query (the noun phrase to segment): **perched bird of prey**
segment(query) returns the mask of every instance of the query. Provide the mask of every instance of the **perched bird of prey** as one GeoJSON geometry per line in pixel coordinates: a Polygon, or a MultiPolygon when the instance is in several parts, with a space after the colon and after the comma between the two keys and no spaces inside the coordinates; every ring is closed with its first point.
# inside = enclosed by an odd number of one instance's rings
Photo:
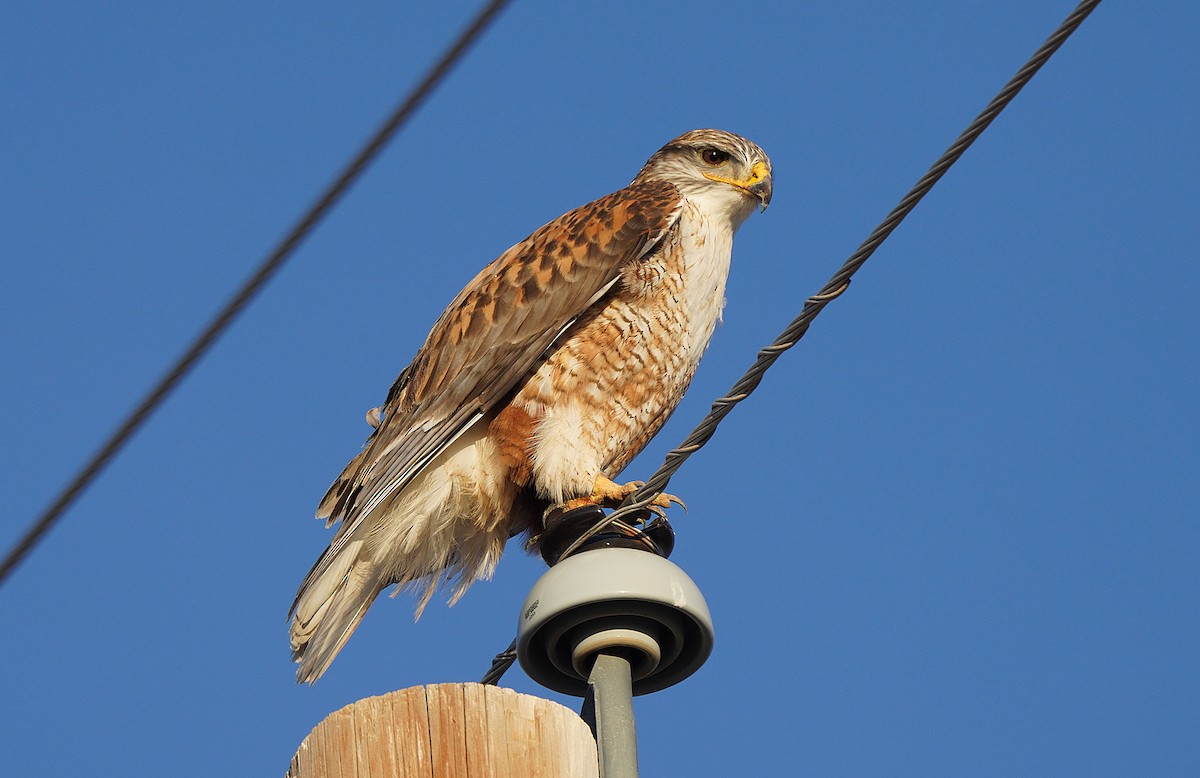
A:
{"type": "Polygon", "coordinates": [[[636,488],[613,480],[661,427],[683,396],[721,314],[734,233],[756,207],[766,208],[772,195],[771,163],[757,144],[725,131],[703,129],[685,133],[654,153],[628,187],[563,214],[499,256],[473,279],[443,311],[411,364],[400,373],[383,406],[367,415],[376,430],[322,499],[316,516],[341,524],[331,543],[302,582],[291,610],[291,641],[299,682],[313,682],[323,674],[382,589],[391,584],[418,591],[417,616],[440,585],[450,589],[453,604],[475,580],[490,577],[509,538],[522,531],[541,532],[543,512],[552,506],[616,505],[636,488]]]}

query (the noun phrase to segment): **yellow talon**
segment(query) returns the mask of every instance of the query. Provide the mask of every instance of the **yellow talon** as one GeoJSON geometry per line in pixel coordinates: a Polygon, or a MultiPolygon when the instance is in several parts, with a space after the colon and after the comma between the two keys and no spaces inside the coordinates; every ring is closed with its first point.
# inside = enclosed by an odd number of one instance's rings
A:
{"type": "MultiPolygon", "coordinates": [[[[617,508],[628,497],[644,486],[645,481],[633,481],[622,485],[615,482],[600,473],[595,481],[592,493],[585,497],[577,498],[567,501],[562,508],[566,511],[589,505],[596,505],[607,508],[617,508]]],[[[655,497],[651,505],[660,508],[669,508],[673,502],[678,504],[686,510],[687,506],[681,499],[674,495],[663,493],[655,497]]]]}

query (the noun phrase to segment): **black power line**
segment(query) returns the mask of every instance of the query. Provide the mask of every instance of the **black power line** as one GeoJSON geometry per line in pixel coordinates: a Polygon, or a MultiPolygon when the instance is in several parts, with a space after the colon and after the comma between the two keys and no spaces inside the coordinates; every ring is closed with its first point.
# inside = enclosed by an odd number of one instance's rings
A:
{"type": "Polygon", "coordinates": [[[761,349],[755,362],[725,396],[715,400],[708,414],[678,447],[668,453],[662,466],[617,510],[607,516],[590,532],[595,532],[648,506],[666,487],[670,479],[690,456],[709,441],[722,419],[758,386],[769,367],[804,336],[810,324],[826,305],[845,291],[854,274],[1027,83],[1098,4],[1101,0],[1084,0],[1067,18],[894,208],[817,294],[807,299],[801,312],[771,344],[761,349]]]}
{"type": "Polygon", "coordinates": [[[290,257],[301,242],[370,164],[386,144],[411,117],[477,39],[511,0],[491,0],[477,15],[340,174],[260,265],[254,274],[226,304],[152,390],[147,395],[13,547],[0,565],[0,586],[9,577],[14,569],[53,526],[189,372],[219,337],[290,257]]]}
{"type": "MultiPolygon", "coordinates": [[[[666,487],[670,479],[690,456],[706,444],[720,423],[736,405],[752,393],[772,364],[803,337],[812,321],[828,303],[839,296],[847,289],[854,274],[939,180],[1098,5],[1101,0],[1084,0],[1072,12],[884,219],[819,292],[807,299],[801,312],[772,343],[759,351],[755,362],[724,396],[715,400],[710,411],[680,445],[668,453],[663,464],[638,491],[628,497],[621,506],[591,528],[562,553],[561,558],[567,556],[594,535],[616,521],[634,518],[634,514],[642,513],[666,487]]],[[[485,683],[496,683],[516,657],[511,647],[496,656],[485,678],[485,683]]]]}

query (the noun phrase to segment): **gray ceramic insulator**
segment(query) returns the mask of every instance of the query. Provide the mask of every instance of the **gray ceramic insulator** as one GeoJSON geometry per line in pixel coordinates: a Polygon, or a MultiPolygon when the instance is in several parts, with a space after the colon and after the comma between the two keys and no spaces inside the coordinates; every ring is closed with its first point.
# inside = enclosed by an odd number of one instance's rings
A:
{"type": "Polygon", "coordinates": [[[535,682],[561,693],[584,696],[592,663],[599,652],[618,653],[630,659],[634,695],[649,693],[674,685],[693,674],[710,655],[715,635],[708,607],[696,584],[677,565],[655,554],[633,549],[607,548],[583,551],[554,565],[532,588],[519,617],[517,649],[521,666],[535,682]]]}

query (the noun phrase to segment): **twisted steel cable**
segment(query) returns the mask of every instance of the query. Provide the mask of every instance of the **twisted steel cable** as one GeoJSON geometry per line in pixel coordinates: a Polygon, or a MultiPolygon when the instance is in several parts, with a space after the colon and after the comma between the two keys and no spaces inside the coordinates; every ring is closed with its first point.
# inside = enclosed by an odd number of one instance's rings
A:
{"type": "Polygon", "coordinates": [[[765,373],[783,353],[795,345],[807,332],[810,324],[823,309],[847,289],[854,274],[991,123],[1101,1],[1084,0],[1075,9],[903,198],[817,294],[807,298],[802,311],[772,343],[759,351],[755,362],[724,396],[714,400],[710,411],[677,448],[668,452],[663,463],[638,491],[628,497],[618,509],[607,516],[564,552],[565,557],[613,521],[633,519],[633,514],[646,510],[688,458],[707,443],[722,420],[759,385],[765,373]]]}
{"type": "Polygon", "coordinates": [[[480,683],[487,685],[496,685],[507,670],[517,658],[517,640],[514,638],[507,648],[494,657],[491,666],[481,679],[480,683]]]}
{"type": "Polygon", "coordinates": [[[308,234],[377,156],[386,144],[411,117],[477,39],[511,0],[491,0],[473,19],[392,114],[261,264],[252,276],[226,304],[169,370],[18,541],[0,564],[0,586],[44,536],[205,354],[220,336],[282,266],[308,234]]]}
{"type": "MultiPolygon", "coordinates": [[[[559,558],[567,557],[594,536],[616,521],[634,521],[648,510],[686,460],[710,440],[721,421],[758,386],[766,372],[784,352],[791,348],[802,338],[817,315],[848,288],[853,275],[982,133],[1097,6],[1101,0],[1083,0],[1020,69],[893,209],[817,294],[807,298],[801,312],[772,343],[760,350],[754,363],[726,394],[713,402],[710,411],[677,448],[668,452],[664,462],[652,476],[617,509],[599,521],[566,549],[559,558]]],[[[512,662],[510,650],[497,655],[487,676],[494,684],[512,662]],[[508,664],[497,674],[497,666],[506,660],[508,664]]]]}

